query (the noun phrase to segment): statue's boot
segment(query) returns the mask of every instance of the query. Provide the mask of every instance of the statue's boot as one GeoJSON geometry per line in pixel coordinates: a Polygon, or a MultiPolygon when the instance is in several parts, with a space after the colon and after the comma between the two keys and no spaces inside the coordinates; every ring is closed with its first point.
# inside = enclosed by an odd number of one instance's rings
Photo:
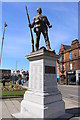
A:
{"type": "Polygon", "coordinates": [[[48,51],[54,52],[55,54],[55,52],[56,51],[51,49],[49,41],[46,41],[46,44],[48,51]]]}

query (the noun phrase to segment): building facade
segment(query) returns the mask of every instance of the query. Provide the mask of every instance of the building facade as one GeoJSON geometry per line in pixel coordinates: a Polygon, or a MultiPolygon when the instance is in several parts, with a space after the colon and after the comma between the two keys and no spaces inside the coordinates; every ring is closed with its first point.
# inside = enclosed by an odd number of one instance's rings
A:
{"type": "Polygon", "coordinates": [[[80,44],[78,40],[76,38],[74,41],[73,39],[71,46],[67,45],[65,45],[61,44],[61,47],[59,51],[59,57],[60,55],[59,60],[57,60],[57,77],[60,76],[60,84],[80,84],[80,44]]]}

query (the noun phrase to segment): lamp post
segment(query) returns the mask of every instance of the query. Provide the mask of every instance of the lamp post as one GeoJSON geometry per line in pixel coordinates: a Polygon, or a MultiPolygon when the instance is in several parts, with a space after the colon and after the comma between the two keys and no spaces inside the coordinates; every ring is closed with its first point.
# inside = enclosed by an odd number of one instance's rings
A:
{"type": "Polygon", "coordinates": [[[3,44],[4,39],[5,29],[7,26],[6,21],[4,24],[4,27],[2,39],[1,47],[0,60],[0,67],[1,65],[2,54],[3,44]]]}

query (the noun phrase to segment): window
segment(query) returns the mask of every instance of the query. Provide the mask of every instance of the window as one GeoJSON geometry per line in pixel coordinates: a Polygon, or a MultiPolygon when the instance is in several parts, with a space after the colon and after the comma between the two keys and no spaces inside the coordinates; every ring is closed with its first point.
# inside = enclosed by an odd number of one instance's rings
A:
{"type": "Polygon", "coordinates": [[[80,55],[80,48],[79,50],[79,57],[80,55]]]}
{"type": "Polygon", "coordinates": [[[70,61],[71,59],[71,51],[70,53],[70,61]]]}
{"type": "Polygon", "coordinates": [[[64,61],[64,54],[61,54],[60,58],[60,62],[63,61],[64,61]]]}
{"type": "Polygon", "coordinates": [[[60,55],[60,63],[62,61],[62,57],[60,55]]]}
{"type": "Polygon", "coordinates": [[[64,72],[64,63],[62,63],[62,69],[64,72]]]}
{"type": "Polygon", "coordinates": [[[62,61],[64,61],[64,54],[62,54],[62,61]]]}
{"type": "Polygon", "coordinates": [[[72,63],[70,63],[70,70],[72,70],[72,63]]]}
{"type": "Polygon", "coordinates": [[[62,64],[60,64],[60,70],[62,70],[62,64]]]}
{"type": "Polygon", "coordinates": [[[63,63],[61,64],[60,65],[60,71],[64,71],[64,63],[63,63]]]}

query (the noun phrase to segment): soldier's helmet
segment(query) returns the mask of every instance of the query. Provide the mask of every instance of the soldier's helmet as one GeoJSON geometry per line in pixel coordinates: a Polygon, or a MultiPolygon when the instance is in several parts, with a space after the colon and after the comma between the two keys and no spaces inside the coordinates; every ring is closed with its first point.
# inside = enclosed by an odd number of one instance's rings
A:
{"type": "Polygon", "coordinates": [[[41,14],[42,13],[42,9],[41,8],[37,8],[37,13],[41,14]]]}

